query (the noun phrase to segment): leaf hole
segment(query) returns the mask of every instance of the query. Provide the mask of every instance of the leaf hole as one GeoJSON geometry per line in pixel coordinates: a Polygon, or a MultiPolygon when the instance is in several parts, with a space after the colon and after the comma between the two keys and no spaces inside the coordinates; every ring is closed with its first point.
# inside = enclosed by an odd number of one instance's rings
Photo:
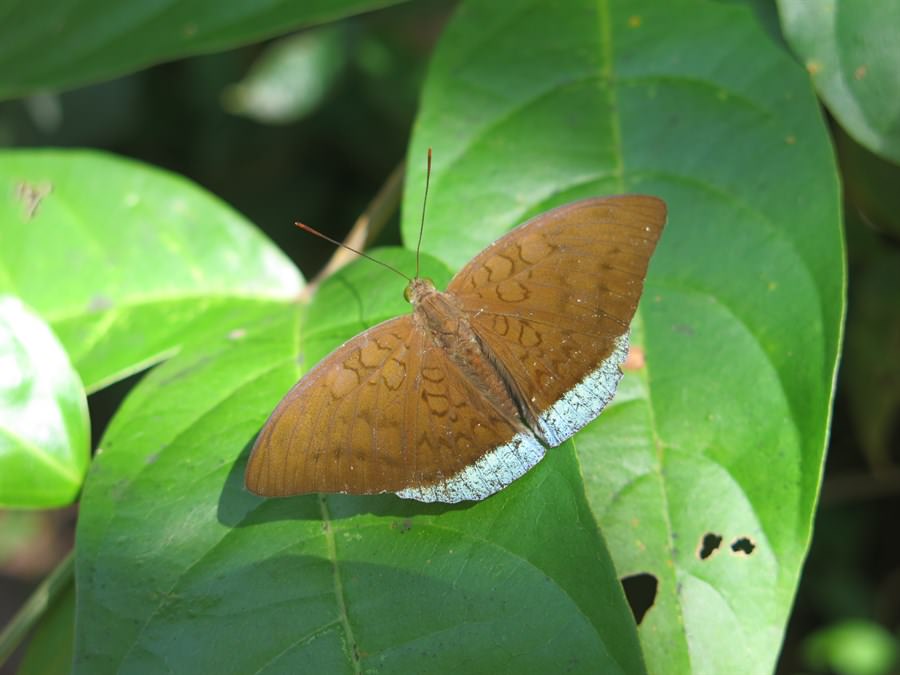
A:
{"type": "Polygon", "coordinates": [[[658,579],[653,575],[646,572],[624,577],[620,580],[630,607],[637,625],[640,625],[646,614],[654,605],[658,587],[658,579]]]}
{"type": "Polygon", "coordinates": [[[723,540],[722,536],[708,531],[703,537],[697,549],[697,555],[700,560],[705,560],[711,557],[719,548],[723,540]]]}
{"type": "Polygon", "coordinates": [[[748,537],[741,537],[732,542],[731,549],[736,555],[741,555],[748,556],[752,554],[756,547],[756,544],[748,537]]]}

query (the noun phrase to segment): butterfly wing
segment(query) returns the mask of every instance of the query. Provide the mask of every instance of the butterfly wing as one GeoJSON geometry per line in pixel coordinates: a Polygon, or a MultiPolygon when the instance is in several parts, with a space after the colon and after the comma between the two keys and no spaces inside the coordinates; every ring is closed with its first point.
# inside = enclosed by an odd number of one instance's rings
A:
{"type": "Polygon", "coordinates": [[[525,473],[543,457],[545,449],[534,435],[520,423],[516,423],[495,408],[485,395],[452,363],[446,352],[431,340],[423,337],[415,370],[418,379],[410,387],[409,399],[412,403],[413,423],[409,426],[414,437],[409,441],[415,449],[410,486],[396,491],[399,496],[424,501],[457,502],[463,500],[480,500],[500,490],[525,473]]]}
{"type": "Polygon", "coordinates": [[[611,399],[622,373],[619,367],[627,354],[629,327],[643,289],[645,273],[666,219],[666,203],[655,197],[632,195],[582,200],[546,212],[516,228],[480,253],[454,277],[448,288],[469,314],[473,329],[507,370],[534,430],[548,445],[557,446],[595,418],[611,399]]]}
{"type": "Polygon", "coordinates": [[[507,485],[539,460],[544,451],[534,435],[515,427],[497,412],[415,325],[410,315],[382,323],[350,340],[315,366],[283,399],[260,432],[249,459],[245,479],[249,491],[266,496],[284,496],[314,492],[340,492],[356,494],[391,492],[423,501],[454,501],[483,498],[507,485]],[[468,469],[480,461],[485,472],[468,469]]]}

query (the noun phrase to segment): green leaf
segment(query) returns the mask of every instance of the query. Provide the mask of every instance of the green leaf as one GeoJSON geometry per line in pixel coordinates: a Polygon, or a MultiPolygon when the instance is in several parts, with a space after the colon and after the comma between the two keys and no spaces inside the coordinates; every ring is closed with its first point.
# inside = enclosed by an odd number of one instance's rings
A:
{"type": "Polygon", "coordinates": [[[223,93],[223,102],[230,113],[241,114],[266,124],[284,124],[294,122],[312,113],[330,91],[345,66],[349,34],[344,29],[331,27],[306,32],[276,41],[260,55],[242,81],[227,88],[223,93]]]}
{"type": "Polygon", "coordinates": [[[858,619],[853,619],[839,623],[820,630],[807,639],[804,645],[805,659],[809,667],[816,672],[835,672],[844,675],[887,675],[895,672],[900,662],[900,640],[894,635],[876,622],[858,619]]]}
{"type": "Polygon", "coordinates": [[[253,305],[259,300],[290,299],[301,289],[301,278],[289,260],[247,221],[228,206],[183,178],[137,163],[94,152],[76,151],[5,151],[0,154],[0,290],[18,294],[48,321],[63,343],[89,392],[165,358],[182,344],[222,332],[232,322],[229,316],[236,300],[253,305]]]}
{"type": "Polygon", "coordinates": [[[744,6],[715,3],[620,1],[601,3],[464,3],[447,29],[433,58],[410,151],[403,226],[406,241],[415,242],[423,188],[426,146],[434,148],[434,165],[424,248],[456,269],[511,226],[553,206],[583,197],[627,192],[656,194],[668,201],[669,221],[652,264],[633,337],[647,365],[627,375],[611,408],[575,439],[589,500],[621,577],[647,573],[658,580],[657,598],[638,628],[649,672],[772,672],[808,543],[821,475],[844,307],[844,269],[838,184],[828,136],[805,74],[744,6]]]}
{"type": "Polygon", "coordinates": [[[0,295],[0,508],[45,508],[67,505],[73,502],[80,489],[90,456],[90,426],[84,389],[64,350],[48,326],[18,299],[7,295],[0,295]]]}
{"type": "MultiPolygon", "coordinates": [[[[868,229],[880,232],[895,240],[900,240],[900,193],[895,189],[900,182],[900,164],[888,161],[869,151],[857,143],[839,126],[833,126],[832,138],[838,157],[845,199],[845,213],[856,213],[864,220],[868,229]]],[[[848,251],[850,269],[854,266],[854,244],[852,236],[848,231],[848,251]]],[[[879,247],[868,244],[860,250],[879,247]]]]}
{"type": "Polygon", "coordinates": [[[20,96],[47,88],[59,89],[109,78],[157,63],[185,56],[222,50],[285,33],[303,26],[326,22],[357,13],[396,4],[397,0],[313,0],[301,3],[284,0],[250,4],[239,0],[136,0],[129,3],[49,0],[38,11],[26,4],[16,3],[3,9],[0,25],[0,99],[20,96]]]}
{"type": "Polygon", "coordinates": [[[42,529],[46,527],[46,521],[42,513],[33,511],[17,510],[0,511],[0,567],[5,569],[10,562],[14,562],[16,557],[25,557],[23,553],[33,541],[40,537],[42,529]]]}
{"type": "Polygon", "coordinates": [[[798,57],[804,64],[825,104],[840,123],[857,141],[879,155],[900,164],[900,101],[896,94],[900,87],[900,45],[896,38],[896,29],[900,22],[900,5],[893,0],[880,0],[861,2],[778,0],[778,7],[785,36],[798,57]]]}
{"type": "MultiPolygon", "coordinates": [[[[580,487],[581,478],[571,445],[554,450],[540,466],[501,494],[478,504],[428,506],[390,496],[358,497],[335,495],[263,500],[242,489],[246,454],[267,414],[301,373],[359,328],[409,309],[402,297],[403,282],[382,268],[362,260],[329,279],[308,308],[271,305],[270,316],[249,322],[245,333],[181,353],[142,379],[111,423],[85,489],[78,532],[76,673],[137,672],[417,672],[642,673],[635,627],[580,487]]],[[[415,265],[411,252],[384,250],[374,255],[404,270],[415,265]]],[[[450,271],[426,255],[422,272],[445,284],[450,271]]]]}

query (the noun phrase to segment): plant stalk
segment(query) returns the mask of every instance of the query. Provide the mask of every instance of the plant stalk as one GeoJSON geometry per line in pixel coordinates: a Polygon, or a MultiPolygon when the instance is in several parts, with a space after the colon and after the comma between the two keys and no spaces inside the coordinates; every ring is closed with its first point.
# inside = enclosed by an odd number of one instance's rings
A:
{"type": "Polygon", "coordinates": [[[2,666],[45,612],[68,587],[74,578],[74,550],[69,552],[66,556],[57,566],[40,584],[24,604],[0,633],[0,666],[2,666]]]}
{"type": "MultiPolygon", "coordinates": [[[[401,162],[391,173],[364,211],[358,218],[344,240],[344,244],[352,248],[364,250],[384,227],[399,205],[405,168],[405,163],[401,162]]],[[[302,302],[309,300],[318,286],[326,279],[358,257],[340,246],[335,251],[329,261],[301,291],[298,299],[302,302]]]]}

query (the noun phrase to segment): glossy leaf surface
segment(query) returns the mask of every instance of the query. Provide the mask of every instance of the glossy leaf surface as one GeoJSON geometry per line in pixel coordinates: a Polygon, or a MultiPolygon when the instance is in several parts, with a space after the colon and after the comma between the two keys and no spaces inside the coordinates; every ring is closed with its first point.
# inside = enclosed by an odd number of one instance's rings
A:
{"type": "Polygon", "coordinates": [[[90,426],[84,389],[63,348],[46,323],[18,299],[9,295],[0,295],[0,508],[46,508],[70,504],[79,492],[90,454],[90,426]]]}
{"type": "Polygon", "coordinates": [[[74,151],[3,151],[0,158],[0,238],[0,290],[18,294],[48,322],[59,337],[89,392],[169,356],[180,344],[222,331],[235,302],[253,303],[256,299],[289,299],[301,289],[301,277],[284,255],[234,210],[185,179],[151,167],[96,152],[74,151]]]}

